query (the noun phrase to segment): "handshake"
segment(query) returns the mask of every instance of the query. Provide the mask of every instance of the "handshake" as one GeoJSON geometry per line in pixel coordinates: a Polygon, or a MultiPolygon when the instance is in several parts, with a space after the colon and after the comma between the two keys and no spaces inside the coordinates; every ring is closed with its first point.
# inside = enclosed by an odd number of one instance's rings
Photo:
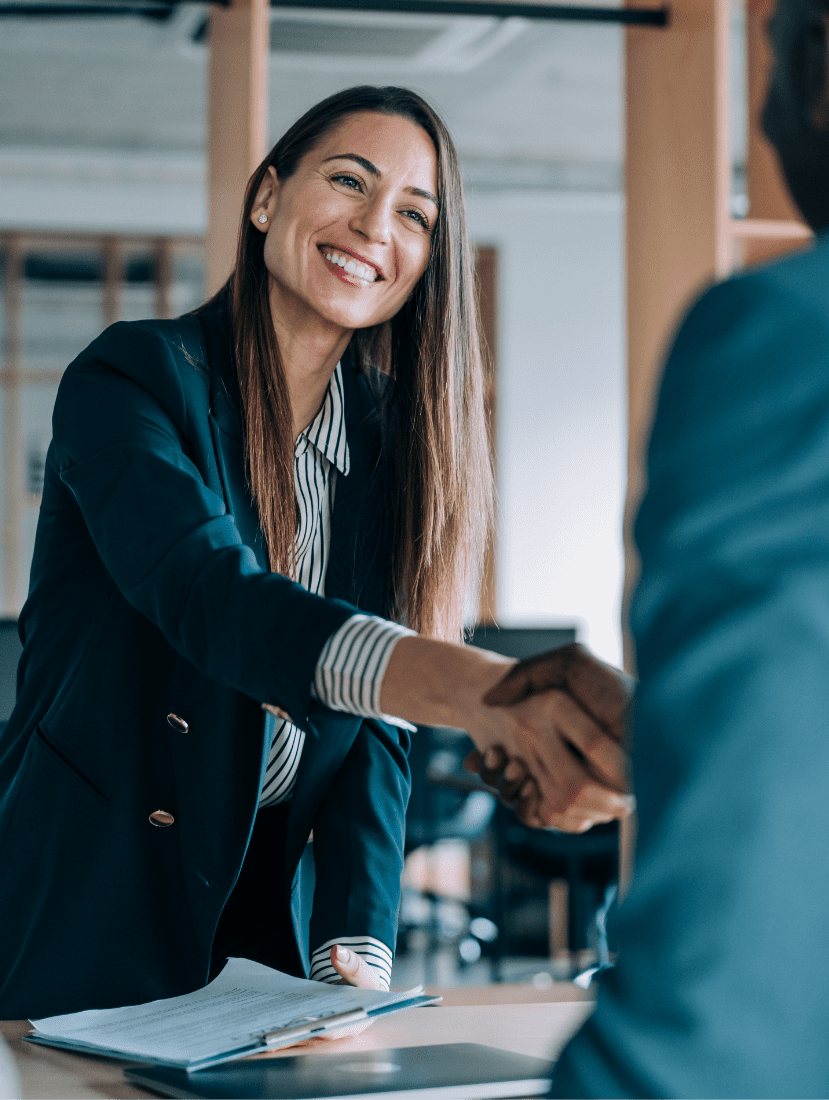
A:
{"type": "Polygon", "coordinates": [[[482,697],[485,706],[505,709],[505,717],[515,717],[526,746],[522,754],[510,756],[501,744],[474,750],[465,760],[466,769],[482,777],[525,824],[582,833],[596,824],[627,816],[635,806],[633,796],[625,793],[628,785],[628,761],[623,745],[627,715],[635,683],[630,676],[597,660],[588,650],[574,643],[513,665],[508,673],[482,697]]]}
{"type": "Polygon", "coordinates": [[[599,661],[583,647],[574,643],[516,664],[487,651],[415,635],[401,639],[394,649],[381,684],[380,705],[383,713],[399,716],[417,724],[450,726],[467,730],[478,749],[468,757],[466,767],[481,774],[485,782],[496,788],[526,824],[581,833],[595,824],[627,816],[635,805],[628,790],[628,759],[623,746],[627,713],[633,694],[633,678],[599,661]]]}

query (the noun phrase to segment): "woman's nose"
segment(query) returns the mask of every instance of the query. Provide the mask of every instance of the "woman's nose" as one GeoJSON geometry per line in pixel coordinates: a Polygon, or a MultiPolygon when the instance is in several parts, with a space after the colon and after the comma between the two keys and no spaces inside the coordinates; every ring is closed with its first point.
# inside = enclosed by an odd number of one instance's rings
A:
{"type": "Polygon", "coordinates": [[[391,208],[385,203],[381,201],[370,201],[363,205],[354,215],[351,220],[351,225],[354,230],[369,240],[384,243],[390,239],[391,233],[391,208]]]}

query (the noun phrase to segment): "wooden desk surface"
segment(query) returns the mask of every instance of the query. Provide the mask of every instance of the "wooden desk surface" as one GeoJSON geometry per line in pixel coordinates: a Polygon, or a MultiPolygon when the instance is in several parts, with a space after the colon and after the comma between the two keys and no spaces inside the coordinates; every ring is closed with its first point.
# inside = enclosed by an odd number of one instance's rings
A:
{"type": "MultiPolygon", "coordinates": [[[[549,990],[550,1001],[537,1001],[540,992],[529,987],[483,987],[475,992],[482,1002],[489,991],[500,1003],[449,1004],[417,1009],[376,1021],[363,1035],[335,1042],[314,1044],[314,1053],[339,1053],[397,1047],[471,1041],[539,1057],[555,1057],[592,1010],[592,1002],[584,999],[561,1001],[562,990],[549,990]],[[533,1003],[521,1003],[522,996],[533,1003]],[[504,1004],[502,998],[515,1002],[504,1004]]],[[[0,1030],[15,1058],[25,1100],[79,1100],[83,1098],[147,1098],[156,1095],[128,1084],[121,1073],[125,1063],[109,1059],[100,1059],[21,1042],[31,1028],[27,1021],[0,1021],[0,1030]]],[[[458,995],[456,991],[446,990],[447,1000],[458,995]]],[[[284,1056],[283,1051],[258,1057],[284,1056]]]]}

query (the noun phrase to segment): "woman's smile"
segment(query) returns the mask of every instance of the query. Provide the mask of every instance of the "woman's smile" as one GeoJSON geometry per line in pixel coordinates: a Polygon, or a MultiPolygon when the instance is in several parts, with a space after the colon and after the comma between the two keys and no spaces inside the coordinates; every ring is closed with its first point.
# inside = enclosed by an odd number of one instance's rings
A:
{"type": "Polygon", "coordinates": [[[375,265],[358,257],[349,250],[321,245],[319,250],[334,274],[344,282],[366,287],[371,286],[376,282],[383,279],[382,270],[375,265]]]}

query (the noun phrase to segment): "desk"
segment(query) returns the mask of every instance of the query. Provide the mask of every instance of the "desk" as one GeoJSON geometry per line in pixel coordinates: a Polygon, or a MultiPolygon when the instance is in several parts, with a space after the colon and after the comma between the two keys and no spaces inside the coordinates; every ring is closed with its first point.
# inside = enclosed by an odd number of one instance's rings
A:
{"type": "MultiPolygon", "coordinates": [[[[339,1053],[396,1047],[461,1042],[475,1042],[538,1057],[556,1057],[566,1042],[590,1014],[593,1006],[590,1000],[560,1000],[563,991],[549,990],[550,1001],[538,1001],[539,991],[524,987],[494,986],[474,991],[446,991],[447,1004],[417,1009],[379,1020],[360,1037],[315,1045],[313,1053],[339,1053]],[[477,997],[484,1003],[489,989],[501,1003],[452,1004],[453,993],[466,1002],[477,997]],[[533,1003],[503,1003],[502,998],[519,1002],[522,997],[529,997],[533,1003]]],[[[156,1094],[127,1084],[122,1074],[123,1062],[95,1058],[21,1042],[31,1028],[27,1021],[0,1022],[0,1031],[15,1057],[25,1100],[80,1100],[84,1098],[150,1098],[156,1094]]],[[[581,995],[574,986],[572,997],[581,995]]]]}

